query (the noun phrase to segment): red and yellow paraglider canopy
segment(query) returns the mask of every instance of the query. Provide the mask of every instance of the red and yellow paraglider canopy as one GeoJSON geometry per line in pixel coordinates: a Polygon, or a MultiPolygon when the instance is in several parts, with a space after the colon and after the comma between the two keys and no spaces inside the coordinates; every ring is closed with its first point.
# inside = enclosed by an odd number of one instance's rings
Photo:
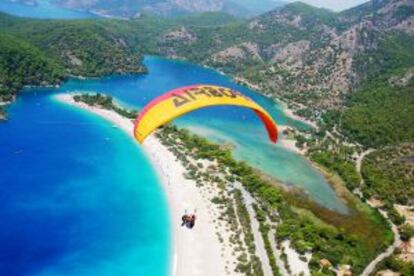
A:
{"type": "Polygon", "coordinates": [[[278,137],[278,132],[276,124],[272,118],[262,107],[246,96],[234,90],[223,87],[208,85],[194,85],[176,89],[158,97],[148,104],[139,114],[135,122],[134,133],[135,138],[142,144],[146,137],[159,127],[182,115],[204,107],[226,105],[240,106],[252,109],[259,117],[263,122],[267,130],[270,140],[275,144],[278,137]]]}

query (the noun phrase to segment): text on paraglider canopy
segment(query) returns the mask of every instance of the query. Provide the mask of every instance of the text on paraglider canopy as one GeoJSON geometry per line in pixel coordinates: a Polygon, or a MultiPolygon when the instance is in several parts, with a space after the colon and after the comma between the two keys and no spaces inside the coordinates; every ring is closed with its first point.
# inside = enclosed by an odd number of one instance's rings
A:
{"type": "Polygon", "coordinates": [[[175,106],[177,108],[189,103],[196,101],[203,97],[209,97],[207,98],[215,97],[224,98],[222,97],[233,98],[242,97],[248,100],[248,98],[241,94],[233,90],[225,88],[219,87],[215,87],[212,86],[208,87],[201,87],[191,88],[186,90],[181,93],[172,93],[172,99],[175,106]]]}

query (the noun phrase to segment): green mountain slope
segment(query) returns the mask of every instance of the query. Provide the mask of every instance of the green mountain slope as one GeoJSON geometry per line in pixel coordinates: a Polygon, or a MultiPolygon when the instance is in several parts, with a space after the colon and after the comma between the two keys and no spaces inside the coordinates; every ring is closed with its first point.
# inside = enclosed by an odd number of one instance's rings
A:
{"type": "Polygon", "coordinates": [[[406,142],[414,141],[414,130],[409,126],[414,124],[414,88],[411,73],[414,67],[414,52],[412,46],[414,43],[414,37],[393,33],[379,40],[377,48],[366,52],[362,54],[357,58],[359,67],[357,70],[360,75],[365,75],[366,80],[358,93],[354,93],[350,99],[349,104],[349,108],[344,113],[342,121],[342,127],[347,134],[355,140],[362,144],[373,148],[406,142]]]}
{"type": "Polygon", "coordinates": [[[10,35],[0,33],[0,102],[7,102],[13,100],[15,94],[23,85],[48,85],[55,84],[63,79],[63,68],[58,61],[50,57],[36,47],[20,39],[10,35]]]}
{"type": "Polygon", "coordinates": [[[374,148],[406,142],[414,141],[414,131],[413,127],[414,117],[414,82],[405,87],[391,87],[388,83],[380,82],[375,82],[365,87],[356,95],[352,99],[351,107],[345,111],[342,121],[342,126],[346,134],[362,144],[374,148]]]}
{"type": "Polygon", "coordinates": [[[414,186],[412,185],[414,180],[412,173],[414,169],[413,157],[414,149],[414,145],[409,143],[404,143],[397,146],[386,148],[370,155],[365,162],[363,169],[363,173],[366,179],[367,184],[365,188],[367,193],[378,197],[386,202],[393,203],[397,203],[405,205],[414,205],[414,186]]]}
{"type": "Polygon", "coordinates": [[[130,72],[141,72],[143,68],[139,64],[141,56],[135,48],[127,44],[122,36],[99,24],[99,21],[88,20],[80,21],[68,21],[32,20],[12,18],[6,16],[2,16],[2,23],[6,28],[7,32],[26,40],[60,61],[65,67],[68,74],[88,76],[95,76],[104,74],[130,72]]]}
{"type": "Polygon", "coordinates": [[[81,21],[37,20],[19,18],[0,13],[0,49],[1,91],[0,102],[12,100],[17,91],[25,85],[55,85],[65,78],[72,75],[79,76],[100,76],[115,73],[128,73],[145,72],[145,68],[141,65],[142,56],[137,45],[129,44],[121,28],[118,30],[117,25],[108,22],[87,20],[81,21]]]}

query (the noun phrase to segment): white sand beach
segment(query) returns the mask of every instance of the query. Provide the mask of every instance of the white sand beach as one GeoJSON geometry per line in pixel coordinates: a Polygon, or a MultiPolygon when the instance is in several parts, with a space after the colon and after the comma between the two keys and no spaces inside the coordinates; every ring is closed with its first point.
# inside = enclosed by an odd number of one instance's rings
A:
{"type": "MultiPolygon", "coordinates": [[[[157,172],[168,200],[170,216],[173,244],[172,248],[171,275],[185,276],[200,275],[234,275],[234,267],[236,260],[232,253],[232,248],[219,240],[218,234],[227,241],[228,233],[225,226],[217,221],[220,211],[217,206],[210,201],[217,191],[212,187],[204,190],[197,187],[195,182],[184,178],[183,173],[185,169],[157,138],[150,136],[141,147],[149,157],[154,168],[157,172]],[[181,226],[181,217],[186,210],[190,212],[196,211],[197,218],[196,225],[192,230],[181,226]]],[[[66,94],[54,96],[57,100],[92,112],[106,119],[126,132],[133,138],[133,122],[112,111],[73,101],[73,95],[66,94]]]]}
{"type": "Polygon", "coordinates": [[[281,101],[278,101],[278,102],[282,108],[283,112],[289,117],[295,120],[300,121],[309,125],[316,129],[318,129],[318,127],[316,123],[303,117],[299,116],[294,113],[294,110],[290,109],[286,103],[281,101]]]}
{"type": "Polygon", "coordinates": [[[278,129],[281,134],[279,135],[280,137],[278,141],[284,148],[288,150],[304,156],[307,150],[306,148],[300,149],[296,144],[297,140],[293,138],[291,139],[287,138],[283,133],[285,130],[291,128],[289,127],[284,125],[280,125],[279,124],[278,129]]]}

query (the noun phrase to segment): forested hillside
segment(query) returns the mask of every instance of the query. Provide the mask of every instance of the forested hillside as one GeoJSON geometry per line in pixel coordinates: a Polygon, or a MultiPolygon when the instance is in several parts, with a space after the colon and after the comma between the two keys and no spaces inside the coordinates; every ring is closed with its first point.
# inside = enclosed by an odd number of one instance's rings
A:
{"type": "Polygon", "coordinates": [[[359,76],[365,76],[365,80],[358,91],[351,96],[349,102],[349,107],[344,113],[342,124],[344,131],[348,136],[364,145],[371,147],[376,147],[390,145],[403,142],[413,141],[414,135],[413,129],[408,126],[412,125],[414,114],[413,73],[414,65],[414,53],[412,45],[414,45],[414,36],[408,36],[400,33],[387,36],[378,39],[376,48],[361,54],[357,57],[357,71],[359,76]]]}
{"type": "Polygon", "coordinates": [[[44,85],[55,84],[62,80],[64,75],[63,68],[58,61],[50,57],[33,45],[11,35],[0,33],[0,102],[8,102],[12,101],[16,92],[24,85],[44,85]]]}
{"type": "Polygon", "coordinates": [[[66,68],[68,73],[75,75],[80,75],[93,76],[112,73],[133,72],[139,72],[143,70],[138,64],[141,58],[141,56],[134,45],[129,45],[125,42],[125,38],[119,32],[115,32],[101,24],[99,20],[76,20],[72,21],[64,20],[39,20],[15,18],[2,14],[1,25],[7,32],[26,40],[36,46],[40,49],[57,58],[66,68]]]}
{"type": "Polygon", "coordinates": [[[8,101],[12,100],[16,92],[25,85],[55,85],[68,76],[98,76],[115,73],[123,73],[144,72],[145,68],[141,64],[142,56],[135,45],[129,45],[120,32],[114,32],[97,21],[62,21],[21,19],[4,14],[0,14],[0,46],[1,94],[0,101],[8,101]]]}

